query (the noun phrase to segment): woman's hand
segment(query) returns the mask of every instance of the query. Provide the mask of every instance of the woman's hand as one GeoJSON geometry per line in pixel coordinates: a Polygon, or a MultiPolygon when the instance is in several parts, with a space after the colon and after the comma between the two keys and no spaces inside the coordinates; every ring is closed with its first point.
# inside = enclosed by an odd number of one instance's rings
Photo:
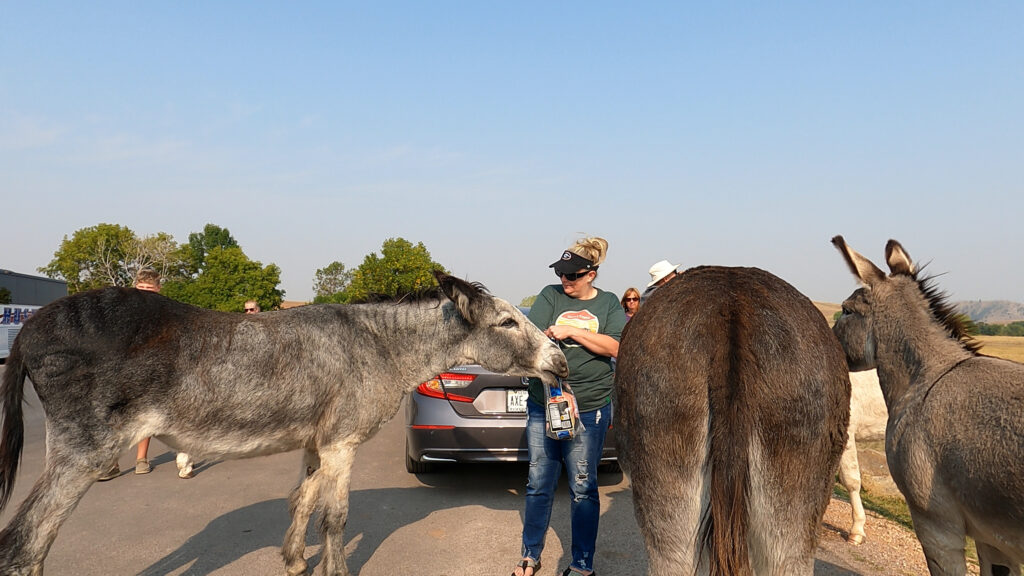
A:
{"type": "Polygon", "coordinates": [[[548,337],[560,341],[573,338],[574,334],[578,333],[580,329],[572,326],[564,325],[552,325],[544,332],[548,337]]]}
{"type": "Polygon", "coordinates": [[[548,337],[558,341],[572,340],[595,354],[614,358],[618,356],[619,342],[615,339],[608,335],[591,332],[585,329],[567,325],[552,325],[544,332],[548,337]]]}
{"type": "Polygon", "coordinates": [[[574,394],[570,392],[562,395],[568,400],[570,407],[570,411],[577,422],[580,416],[579,408],[574,394]]]}

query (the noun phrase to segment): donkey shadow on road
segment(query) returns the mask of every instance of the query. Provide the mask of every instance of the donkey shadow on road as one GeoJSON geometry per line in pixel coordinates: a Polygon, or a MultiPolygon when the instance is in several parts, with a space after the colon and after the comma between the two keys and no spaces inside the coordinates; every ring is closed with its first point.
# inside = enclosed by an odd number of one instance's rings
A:
{"type": "MultiPolygon", "coordinates": [[[[421,487],[352,490],[350,497],[346,563],[352,574],[359,574],[387,539],[403,528],[421,521],[437,512],[469,506],[480,506],[499,511],[516,511],[519,515],[519,524],[511,531],[516,539],[510,542],[511,550],[518,550],[518,537],[521,525],[527,469],[525,464],[487,464],[468,467],[439,467],[436,473],[418,475],[421,487]]],[[[141,572],[141,576],[165,576],[183,569],[181,576],[204,576],[225,568],[244,556],[261,549],[280,547],[290,522],[287,499],[279,498],[260,502],[237,509],[217,517],[175,550],[141,572]]],[[[634,549],[632,555],[610,552],[602,556],[602,565],[608,573],[630,573],[644,553],[638,533],[634,528],[631,539],[622,547],[634,549]]],[[[619,504],[627,490],[610,495],[612,505],[604,505],[602,521],[614,526],[625,522],[634,523],[631,506],[627,495],[623,506],[619,504]]],[[[553,511],[551,528],[567,543],[570,539],[568,491],[560,485],[558,501],[553,511]]],[[[315,515],[306,529],[306,546],[318,549],[320,542],[315,515]]],[[[600,484],[604,487],[621,483],[622,473],[602,473],[600,484]]],[[[321,560],[318,552],[308,559],[311,574],[321,560]]],[[[557,562],[567,564],[569,560],[566,555],[557,562]]]]}
{"type": "MultiPolygon", "coordinates": [[[[511,538],[508,547],[514,557],[497,559],[502,565],[514,563],[521,531],[527,464],[503,464],[439,467],[435,473],[416,475],[422,485],[414,487],[352,490],[350,500],[346,563],[352,574],[359,574],[393,534],[438,512],[465,507],[482,506],[491,510],[516,512],[519,517],[517,526],[502,528],[511,538]]],[[[279,548],[290,522],[287,499],[279,498],[255,503],[221,515],[169,554],[141,572],[141,576],[165,576],[186,567],[181,576],[205,576],[225,568],[246,555],[265,548],[279,548]]],[[[602,528],[598,543],[598,560],[602,572],[612,574],[647,574],[647,563],[643,541],[633,516],[632,493],[620,472],[602,472],[599,481],[602,488],[602,528]]],[[[545,565],[568,566],[571,535],[568,492],[564,476],[558,490],[551,519],[551,529],[563,543],[561,558],[552,557],[557,551],[549,536],[545,565]]],[[[815,560],[815,574],[833,576],[854,576],[858,574],[821,560],[815,560]]],[[[314,517],[307,528],[305,543],[309,548],[319,550],[320,540],[314,517]]],[[[319,551],[308,559],[310,574],[314,572],[321,560],[319,551]]],[[[470,542],[471,547],[452,542],[453,552],[475,548],[476,542],[470,542]]],[[[493,554],[494,550],[484,550],[483,554],[493,554]]]]}

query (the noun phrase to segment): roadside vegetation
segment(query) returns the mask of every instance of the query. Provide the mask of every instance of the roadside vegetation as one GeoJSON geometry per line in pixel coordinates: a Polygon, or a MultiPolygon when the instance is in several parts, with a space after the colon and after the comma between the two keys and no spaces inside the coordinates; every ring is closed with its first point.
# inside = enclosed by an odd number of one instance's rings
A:
{"type": "Polygon", "coordinates": [[[433,271],[447,272],[446,268],[432,259],[425,245],[421,242],[414,244],[402,238],[389,238],[383,242],[380,255],[376,253],[368,254],[356,269],[350,270],[341,262],[336,261],[316,271],[314,285],[315,303],[344,303],[364,300],[377,296],[389,298],[404,294],[417,293],[436,284],[433,271]]]}
{"type": "MultiPolygon", "coordinates": [[[[180,244],[169,234],[162,232],[141,236],[125,226],[103,223],[75,231],[71,236],[65,236],[48,264],[37,270],[48,277],[67,281],[69,294],[109,286],[131,286],[136,273],[142,268],[152,268],[162,276],[162,295],[207,309],[241,313],[246,300],[255,299],[263,310],[274,310],[282,304],[286,292],[279,288],[281,269],[275,264],[264,265],[248,256],[228,229],[208,223],[202,231],[189,234],[188,242],[180,244]]],[[[358,267],[351,269],[337,260],[316,271],[313,285],[316,302],[343,303],[375,297],[389,298],[402,294],[415,293],[435,285],[433,271],[447,272],[444,266],[432,260],[423,242],[414,244],[402,238],[389,238],[383,242],[380,254],[369,253],[358,267]]],[[[0,293],[0,300],[9,299],[9,294],[0,293]]]]}
{"type": "Polygon", "coordinates": [[[1020,337],[1024,336],[1024,321],[1017,321],[1006,324],[990,324],[982,322],[976,323],[977,330],[977,334],[988,336],[1001,336],[1020,337]]]}

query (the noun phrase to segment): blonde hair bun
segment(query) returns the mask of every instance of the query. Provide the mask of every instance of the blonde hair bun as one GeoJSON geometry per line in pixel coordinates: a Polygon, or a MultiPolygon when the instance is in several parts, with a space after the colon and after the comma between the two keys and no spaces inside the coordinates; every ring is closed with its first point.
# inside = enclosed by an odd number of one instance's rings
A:
{"type": "Polygon", "coordinates": [[[582,257],[594,263],[595,266],[602,264],[606,257],[608,248],[608,243],[605,239],[598,237],[587,237],[576,241],[574,245],[568,248],[569,251],[582,257]]]}

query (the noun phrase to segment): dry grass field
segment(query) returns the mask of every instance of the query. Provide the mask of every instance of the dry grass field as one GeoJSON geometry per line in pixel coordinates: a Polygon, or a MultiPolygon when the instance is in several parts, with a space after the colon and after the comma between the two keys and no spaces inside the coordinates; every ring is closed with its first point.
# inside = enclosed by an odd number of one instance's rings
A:
{"type": "Polygon", "coordinates": [[[998,336],[977,336],[976,339],[982,343],[981,353],[1024,363],[1024,337],[998,336]]]}
{"type": "Polygon", "coordinates": [[[822,313],[828,321],[830,326],[833,324],[833,320],[835,313],[841,311],[841,305],[839,304],[816,302],[812,302],[822,313]]]}

